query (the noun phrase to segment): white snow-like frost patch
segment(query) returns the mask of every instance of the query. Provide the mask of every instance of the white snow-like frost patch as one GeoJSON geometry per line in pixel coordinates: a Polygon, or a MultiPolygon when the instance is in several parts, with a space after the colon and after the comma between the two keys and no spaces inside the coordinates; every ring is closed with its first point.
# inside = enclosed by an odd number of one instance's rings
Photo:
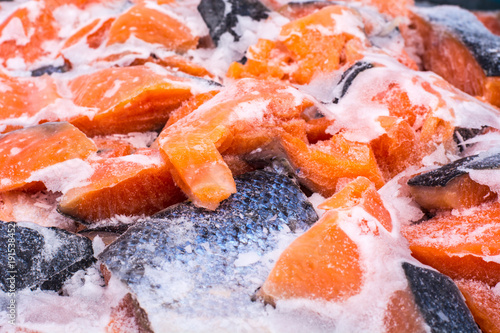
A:
{"type": "Polygon", "coordinates": [[[14,156],[18,154],[22,151],[22,149],[17,147],[12,147],[14,148],[11,148],[10,152],[10,156],[14,156]]]}
{"type": "Polygon", "coordinates": [[[159,166],[163,163],[162,162],[161,158],[158,156],[149,156],[138,154],[131,154],[133,155],[129,155],[117,157],[118,160],[129,162],[137,164],[140,164],[144,166],[149,166],[154,165],[159,166]]]}
{"type": "Polygon", "coordinates": [[[335,21],[335,25],[333,33],[335,35],[343,33],[347,33],[359,38],[362,42],[366,40],[366,36],[363,30],[364,26],[363,22],[362,22],[360,17],[356,16],[350,11],[342,10],[342,14],[331,14],[331,18],[335,21]]]}
{"type": "Polygon", "coordinates": [[[319,219],[324,214],[325,210],[321,209],[318,208],[318,204],[319,205],[325,201],[325,199],[321,194],[317,193],[313,193],[308,199],[308,200],[313,206],[313,207],[318,215],[319,219]]]}
{"type": "Polygon", "coordinates": [[[34,172],[31,175],[27,180],[27,182],[40,181],[44,183],[49,191],[65,193],[69,190],[76,187],[80,187],[88,184],[87,180],[92,175],[94,171],[90,164],[80,159],[73,159],[58,163],[34,172]]]}
{"type": "MultiPolygon", "coordinates": [[[[79,271],[65,283],[62,289],[64,297],[53,291],[29,290],[18,291],[16,295],[18,315],[16,319],[17,326],[29,330],[45,333],[65,333],[70,332],[101,333],[105,331],[110,319],[111,310],[129,291],[123,283],[112,277],[105,287],[97,265],[93,265],[87,269],[79,271]]],[[[9,299],[7,295],[0,291],[0,305],[9,299]]],[[[0,321],[5,316],[4,307],[0,311],[0,321]]]]}
{"type": "Polygon", "coordinates": [[[0,36],[0,44],[9,41],[15,41],[16,45],[23,46],[30,42],[30,38],[33,33],[31,30],[29,35],[26,35],[22,21],[17,17],[15,17],[10,20],[8,24],[4,27],[0,36]]]}
{"type": "Polygon", "coordinates": [[[233,113],[235,117],[234,121],[235,120],[258,121],[262,121],[265,114],[268,106],[271,101],[272,100],[257,99],[251,101],[239,103],[233,110],[233,113]]]}
{"type": "Polygon", "coordinates": [[[261,259],[261,257],[258,253],[254,252],[249,252],[245,253],[241,253],[239,254],[237,259],[233,262],[236,267],[242,267],[249,266],[257,262],[261,259]]]}
{"type": "Polygon", "coordinates": [[[36,230],[37,232],[41,234],[44,240],[44,247],[43,251],[45,255],[49,257],[55,255],[62,244],[61,240],[54,231],[45,227],[35,224],[31,223],[17,222],[19,226],[36,230]]]}
{"type": "Polygon", "coordinates": [[[500,297],[500,283],[497,283],[495,287],[492,288],[493,293],[498,296],[500,297]]]}
{"type": "Polygon", "coordinates": [[[124,81],[119,80],[115,80],[113,83],[112,87],[107,90],[103,96],[105,98],[110,98],[114,96],[117,93],[121,86],[124,81]]]}
{"type": "Polygon", "coordinates": [[[0,130],[8,126],[13,126],[28,127],[37,125],[44,121],[63,121],[80,116],[87,116],[91,121],[98,111],[98,110],[94,108],[81,107],[74,104],[71,100],[59,98],[52,103],[43,108],[35,114],[31,116],[26,113],[16,118],[9,118],[0,120],[0,130]]]}

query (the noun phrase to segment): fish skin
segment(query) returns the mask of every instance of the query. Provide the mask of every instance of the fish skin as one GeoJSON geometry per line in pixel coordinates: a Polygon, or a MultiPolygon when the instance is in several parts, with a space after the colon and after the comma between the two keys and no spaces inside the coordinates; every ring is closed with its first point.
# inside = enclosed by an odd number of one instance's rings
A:
{"type": "Polygon", "coordinates": [[[47,75],[51,75],[55,73],[63,73],[68,72],[71,68],[70,64],[68,63],[64,63],[63,65],[59,66],[55,66],[49,65],[38,68],[32,71],[31,74],[32,77],[36,77],[41,76],[47,74],[47,75]]]}
{"type": "Polygon", "coordinates": [[[238,41],[240,37],[233,29],[237,26],[239,21],[238,16],[246,16],[251,18],[254,20],[259,21],[267,18],[269,10],[262,3],[257,0],[202,0],[197,8],[204,21],[209,29],[209,33],[214,43],[217,45],[220,38],[224,33],[229,32],[233,37],[235,41],[238,41]],[[228,5],[230,9],[226,15],[226,13],[228,5]]]}
{"type": "Polygon", "coordinates": [[[338,104],[339,100],[344,97],[352,83],[359,74],[364,71],[370,69],[374,67],[374,65],[370,63],[362,61],[358,61],[353,65],[346,70],[342,75],[337,87],[335,88],[337,95],[333,100],[333,104],[338,104]]]}
{"type": "Polygon", "coordinates": [[[0,260],[0,289],[8,291],[8,279],[12,275],[7,271],[15,271],[16,291],[28,288],[34,289],[39,287],[43,290],[51,290],[58,291],[62,286],[65,280],[71,276],[77,271],[89,267],[95,260],[93,253],[92,243],[88,238],[76,235],[59,228],[51,227],[44,227],[28,222],[0,222],[0,253],[7,254],[9,230],[15,227],[15,268],[9,266],[7,255],[0,260]]]}
{"type": "Polygon", "coordinates": [[[416,176],[408,180],[407,184],[411,186],[440,187],[444,187],[452,180],[460,176],[468,173],[466,169],[480,170],[497,169],[500,167],[500,153],[496,153],[488,156],[474,155],[462,158],[436,169],[416,176]]]}
{"type": "Polygon", "coordinates": [[[460,152],[463,152],[467,147],[471,146],[471,144],[467,144],[464,142],[475,137],[481,134],[486,127],[478,128],[470,128],[456,127],[453,136],[454,141],[457,145],[458,148],[460,152]]]}
{"type": "Polygon", "coordinates": [[[412,186],[438,187],[436,186],[444,187],[451,181],[457,177],[458,177],[467,173],[460,169],[466,166],[468,162],[472,161],[478,155],[462,158],[451,163],[445,165],[439,168],[416,176],[408,180],[407,184],[412,186]]]}
{"type": "Polygon", "coordinates": [[[259,276],[262,280],[256,283],[250,282],[258,269],[253,265],[238,267],[235,263],[241,253],[255,252],[262,258],[278,247],[273,236],[283,228],[292,230],[305,229],[317,220],[317,214],[294,180],[285,175],[261,170],[248,173],[236,178],[237,192],[227,199],[214,211],[196,207],[190,202],[178,204],[132,226],[120,237],[100,254],[99,258],[111,273],[128,284],[137,297],[143,308],[150,314],[155,309],[167,307],[181,313],[185,311],[191,315],[232,316],[250,303],[251,295],[268,274],[268,269],[259,276]],[[226,296],[211,295],[208,291],[221,290],[231,288],[231,307],[226,296]],[[179,284],[189,284],[189,291],[175,295],[177,291],[168,288],[179,284]],[[151,276],[175,271],[175,277],[163,278],[160,283],[151,276]]]}
{"type": "Polygon", "coordinates": [[[459,332],[480,332],[458,288],[450,278],[436,271],[429,269],[417,266],[404,262],[402,266],[408,281],[411,290],[415,298],[415,301],[425,321],[430,328],[432,332],[446,333],[459,332]]]}
{"type": "Polygon", "coordinates": [[[466,165],[465,167],[469,169],[479,170],[498,169],[500,166],[500,153],[495,153],[495,154],[484,156],[479,155],[466,165]]]}
{"type": "Polygon", "coordinates": [[[482,68],[486,76],[491,77],[495,77],[500,76],[500,36],[496,36],[490,31],[470,12],[457,6],[452,6],[444,5],[425,8],[418,8],[417,13],[423,15],[430,23],[439,25],[451,32],[465,45],[482,68]]]}
{"type": "Polygon", "coordinates": [[[474,1],[466,0],[415,0],[416,4],[422,3],[427,6],[430,4],[440,5],[444,4],[455,5],[470,10],[498,10],[500,6],[498,0],[478,0],[474,1]]]}

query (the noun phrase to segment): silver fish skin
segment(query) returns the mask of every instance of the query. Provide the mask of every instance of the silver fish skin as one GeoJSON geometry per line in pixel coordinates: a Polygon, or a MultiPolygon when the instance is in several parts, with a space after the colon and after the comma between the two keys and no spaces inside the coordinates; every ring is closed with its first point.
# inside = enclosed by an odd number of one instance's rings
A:
{"type": "Polygon", "coordinates": [[[319,218],[295,180],[287,175],[265,171],[255,171],[236,178],[237,193],[221,203],[215,211],[199,208],[188,202],[176,205],[134,225],[100,254],[99,258],[111,273],[126,283],[135,294],[140,304],[148,313],[150,319],[157,328],[167,322],[171,325],[180,318],[191,318],[210,318],[214,322],[238,320],[253,313],[249,308],[264,308],[261,304],[252,303],[251,297],[255,291],[265,280],[277,257],[276,251],[283,234],[289,234],[292,241],[294,231],[305,230],[319,218]]]}
{"type": "Polygon", "coordinates": [[[0,253],[5,254],[0,261],[0,289],[6,292],[10,290],[11,281],[15,281],[15,289],[19,291],[26,288],[58,291],[66,280],[79,270],[87,268],[95,261],[92,243],[89,239],[55,227],[45,227],[29,222],[0,222],[0,253]]]}

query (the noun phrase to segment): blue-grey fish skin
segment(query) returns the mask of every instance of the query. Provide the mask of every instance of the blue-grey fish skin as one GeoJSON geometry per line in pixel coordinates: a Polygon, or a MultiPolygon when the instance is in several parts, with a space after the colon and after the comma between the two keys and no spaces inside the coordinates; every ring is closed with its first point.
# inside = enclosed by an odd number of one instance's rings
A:
{"type": "MultiPolygon", "coordinates": [[[[317,214],[294,180],[283,174],[264,171],[255,171],[235,178],[237,191],[214,211],[199,208],[190,203],[176,205],[134,225],[100,254],[99,258],[112,274],[128,284],[135,293],[142,307],[149,313],[152,308],[162,308],[175,309],[180,312],[186,311],[191,314],[208,315],[215,311],[218,316],[233,316],[234,312],[247,306],[254,291],[265,279],[269,272],[263,263],[238,265],[238,257],[250,253],[261,259],[277,248],[276,236],[282,229],[305,230],[318,219],[317,214]],[[230,290],[230,296],[218,296],[213,293],[224,289],[230,290]],[[179,292],[186,285],[186,293],[179,292]],[[182,286],[171,289],[178,284],[182,286]]],[[[272,263],[267,263],[270,271],[272,263]]]]}
{"type": "Polygon", "coordinates": [[[422,15],[433,24],[440,25],[460,39],[463,44],[467,47],[488,77],[495,77],[500,76],[500,36],[495,35],[490,31],[470,12],[457,6],[452,6],[445,5],[426,8],[418,8],[417,13],[422,15]]]}
{"type": "Polygon", "coordinates": [[[445,187],[454,179],[468,173],[466,169],[481,170],[494,170],[500,168],[500,153],[495,153],[487,156],[481,155],[474,155],[462,158],[431,171],[415,176],[408,180],[408,185],[413,186],[436,187],[445,187]]]}
{"type": "Polygon", "coordinates": [[[16,290],[39,287],[45,290],[59,290],[67,278],[80,269],[84,269],[91,265],[95,260],[91,241],[85,237],[79,236],[55,227],[43,227],[33,223],[23,222],[19,223],[11,222],[0,222],[0,252],[3,256],[0,260],[0,288],[5,292],[9,292],[11,278],[14,277],[16,290]],[[12,247],[8,246],[12,243],[16,245],[12,247]],[[14,242],[8,240],[14,238],[14,242]]]}
{"type": "Polygon", "coordinates": [[[467,173],[467,172],[461,169],[474,159],[477,155],[459,159],[451,163],[445,165],[437,169],[415,176],[408,180],[408,185],[413,186],[438,187],[445,187],[450,182],[454,179],[467,173]]]}
{"type": "Polygon", "coordinates": [[[450,278],[434,270],[416,266],[406,262],[402,265],[411,290],[415,298],[415,302],[421,313],[425,321],[433,333],[481,333],[458,288],[450,278]]]}
{"type": "Polygon", "coordinates": [[[41,76],[47,74],[47,75],[51,75],[55,73],[64,73],[70,70],[70,64],[66,63],[61,66],[57,66],[49,65],[41,67],[32,71],[31,74],[32,77],[36,77],[41,76]]]}

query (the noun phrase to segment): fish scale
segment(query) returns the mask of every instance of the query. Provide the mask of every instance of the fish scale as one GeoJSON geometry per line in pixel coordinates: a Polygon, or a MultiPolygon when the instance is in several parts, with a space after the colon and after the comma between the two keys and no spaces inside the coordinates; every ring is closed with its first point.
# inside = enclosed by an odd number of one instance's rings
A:
{"type": "Polygon", "coordinates": [[[237,192],[224,202],[214,211],[196,207],[191,202],[178,204],[136,224],[101,253],[99,258],[113,274],[126,283],[135,293],[142,307],[154,318],[154,309],[167,306],[179,312],[189,311],[193,315],[235,315],[239,308],[232,306],[228,309],[227,301],[238,305],[242,309],[250,303],[250,297],[267,275],[274,260],[260,260],[256,263],[240,266],[235,264],[239,257],[252,253],[259,258],[264,258],[277,248],[278,236],[281,232],[304,230],[317,220],[317,214],[294,180],[285,175],[266,171],[255,171],[236,178],[237,192]],[[175,294],[185,286],[189,290],[185,293],[175,294]],[[172,290],[174,285],[180,285],[172,290]]]}
{"type": "Polygon", "coordinates": [[[8,278],[12,276],[9,271],[14,271],[15,281],[17,290],[28,288],[34,289],[38,288],[57,291],[61,288],[65,280],[78,270],[88,268],[94,261],[92,244],[89,239],[75,235],[67,231],[53,227],[43,227],[33,223],[25,222],[0,222],[0,253],[7,254],[9,230],[13,230],[15,241],[15,267],[9,267],[6,254],[4,259],[0,261],[0,289],[4,291],[8,290],[8,278]]]}

